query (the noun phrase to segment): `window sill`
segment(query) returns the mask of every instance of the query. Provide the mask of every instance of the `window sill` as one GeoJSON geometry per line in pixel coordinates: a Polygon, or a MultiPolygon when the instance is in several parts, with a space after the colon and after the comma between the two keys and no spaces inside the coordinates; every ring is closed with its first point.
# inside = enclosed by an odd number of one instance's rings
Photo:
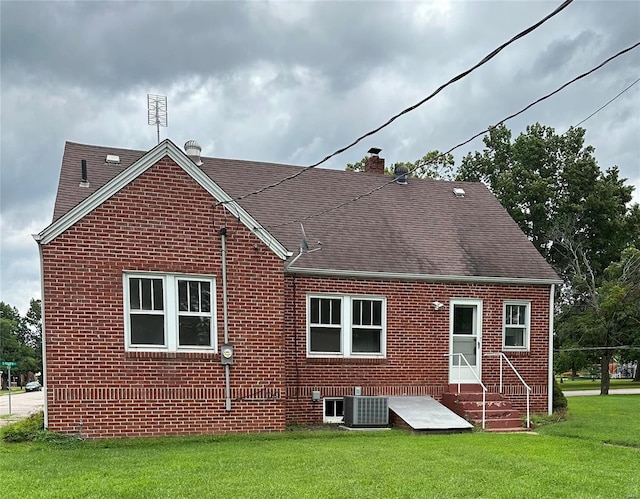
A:
{"type": "Polygon", "coordinates": [[[502,350],[504,354],[529,354],[531,350],[527,348],[525,349],[507,348],[503,348],[503,350],[502,350]]]}
{"type": "Polygon", "coordinates": [[[134,351],[130,350],[125,352],[125,358],[132,359],[208,359],[219,359],[219,354],[213,351],[209,352],[178,351],[134,351]]]}

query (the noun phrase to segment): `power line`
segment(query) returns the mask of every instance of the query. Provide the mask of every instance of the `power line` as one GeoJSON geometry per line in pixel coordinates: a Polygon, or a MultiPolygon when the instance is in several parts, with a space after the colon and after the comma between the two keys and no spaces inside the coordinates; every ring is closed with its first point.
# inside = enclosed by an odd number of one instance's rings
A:
{"type": "Polygon", "coordinates": [[[592,113],[573,127],[577,127],[589,119],[607,106],[614,101],[640,81],[640,77],[632,83],[605,104],[592,113]]]}
{"type": "MultiPolygon", "coordinates": [[[[499,125],[523,113],[532,107],[558,93],[568,86],[590,75],[618,57],[640,46],[640,41],[633,45],[611,56],[590,70],[579,75],[573,79],[565,83],[555,90],[541,97],[523,108],[519,111],[510,115],[484,130],[474,135],[468,139],[454,146],[447,151],[440,154],[433,159],[433,162],[445,156],[454,150],[465,145],[499,125]]],[[[395,178],[369,191],[334,206],[298,219],[274,225],[267,226],[267,228],[276,228],[293,223],[297,223],[317,217],[355,202],[374,193],[395,182],[395,178]]],[[[419,166],[409,170],[408,174],[413,173],[419,166]]]]}
{"type": "Polygon", "coordinates": [[[278,181],[249,193],[240,196],[228,201],[220,201],[218,205],[227,203],[233,201],[239,201],[278,186],[301,175],[306,171],[316,167],[324,163],[330,159],[348,150],[366,138],[377,133],[388,126],[400,117],[416,109],[434,97],[448,86],[465,77],[475,70],[488,62],[497,55],[505,48],[519,39],[529,34],[550,19],[559,13],[571,4],[575,0],[566,0],[561,5],[548,15],[536,23],[516,35],[495,49],[483,58],[480,62],[463,72],[454,77],[438,88],[431,94],[415,104],[394,115],[383,124],[359,137],[351,143],[341,148],[330,154],[321,160],[293,174],[278,181]]]}

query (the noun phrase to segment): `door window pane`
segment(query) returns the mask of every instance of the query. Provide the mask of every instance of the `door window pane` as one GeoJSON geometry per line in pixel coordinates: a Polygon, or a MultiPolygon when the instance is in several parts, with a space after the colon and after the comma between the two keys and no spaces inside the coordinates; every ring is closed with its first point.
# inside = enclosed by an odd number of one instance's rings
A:
{"type": "Polygon", "coordinates": [[[475,306],[458,305],[454,305],[454,315],[453,334],[466,334],[470,335],[475,334],[475,322],[474,318],[475,314],[475,306]]]}

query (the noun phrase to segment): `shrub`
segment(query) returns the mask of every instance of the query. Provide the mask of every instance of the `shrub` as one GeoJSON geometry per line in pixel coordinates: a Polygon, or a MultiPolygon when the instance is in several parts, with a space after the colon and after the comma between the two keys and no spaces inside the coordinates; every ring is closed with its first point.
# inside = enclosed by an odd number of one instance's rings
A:
{"type": "Polygon", "coordinates": [[[2,440],[6,442],[22,442],[35,440],[45,432],[44,427],[44,413],[41,411],[22,420],[4,427],[1,431],[2,440]]]}
{"type": "Polygon", "coordinates": [[[561,389],[561,388],[556,378],[554,376],[553,399],[553,410],[554,412],[566,409],[567,407],[567,400],[561,389]]]}

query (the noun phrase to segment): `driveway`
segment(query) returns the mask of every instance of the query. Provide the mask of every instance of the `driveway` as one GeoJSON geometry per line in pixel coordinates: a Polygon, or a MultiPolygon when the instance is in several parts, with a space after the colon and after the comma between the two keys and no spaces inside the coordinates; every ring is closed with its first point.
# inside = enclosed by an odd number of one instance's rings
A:
{"type": "Polygon", "coordinates": [[[11,394],[11,415],[5,418],[9,413],[9,394],[0,396],[0,426],[16,421],[41,410],[44,408],[44,390],[39,392],[19,393],[11,394]]]}

